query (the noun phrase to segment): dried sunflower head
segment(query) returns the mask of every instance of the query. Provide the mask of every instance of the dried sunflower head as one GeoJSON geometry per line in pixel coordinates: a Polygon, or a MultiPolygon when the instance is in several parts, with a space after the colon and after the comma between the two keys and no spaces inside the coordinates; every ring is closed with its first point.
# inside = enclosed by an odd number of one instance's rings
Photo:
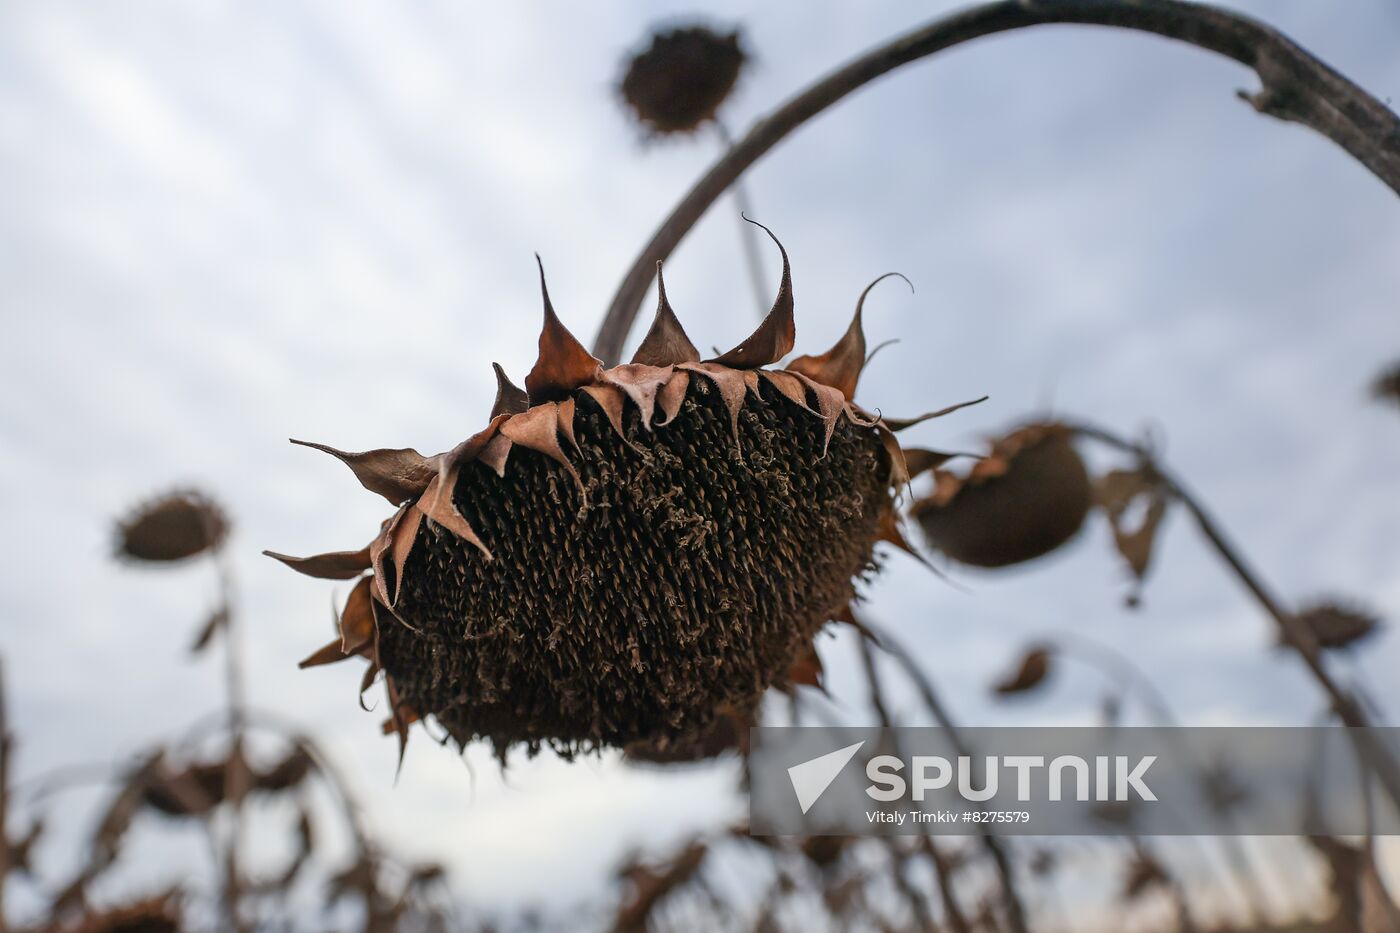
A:
{"type": "Polygon", "coordinates": [[[136,507],[129,516],[118,523],[116,551],[119,558],[145,562],[171,562],[183,560],[218,548],[226,537],[229,526],[223,512],[213,500],[199,492],[191,490],[176,490],[160,496],[136,507]]]}
{"type": "Polygon", "coordinates": [[[621,97],[637,121],[651,134],[660,135],[692,132],[715,115],[734,87],[747,58],[738,30],[723,35],[705,26],[686,26],[653,33],[648,47],[630,59],[619,86],[621,97]]]}
{"type": "Polygon", "coordinates": [[[1056,423],[1034,423],[1020,428],[994,442],[990,452],[964,476],[943,470],[936,471],[933,493],[913,505],[911,512],[922,528],[928,543],[960,563],[993,569],[1030,560],[1054,550],[1072,538],[1082,525],[1091,503],[1091,482],[1084,464],[1073,445],[1070,429],[1056,423]]]}
{"type": "Polygon", "coordinates": [[[749,729],[758,723],[756,708],[744,713],[725,705],[710,721],[695,732],[679,737],[629,743],[625,749],[625,758],[632,763],[654,765],[674,765],[704,763],[731,752],[747,755],[749,744],[749,729]]]}
{"type": "Polygon", "coordinates": [[[704,362],[676,319],[660,282],[657,317],[630,363],[604,369],[560,323],[545,292],[545,320],[536,364],[519,390],[497,368],[498,394],[488,427],[444,454],[427,458],[405,448],[346,453],[315,444],[348,464],[364,485],[397,507],[365,549],[303,558],[272,555],[309,576],[357,580],[338,621],[341,636],[302,663],[309,666],[360,654],[371,660],[363,687],[384,671],[393,730],[404,742],[409,722],[430,714],[460,745],[484,737],[502,754],[511,744],[550,745],[565,755],[581,749],[683,739],[704,731],[721,709],[750,710],[767,687],[779,684],[825,622],[843,613],[859,579],[873,571],[873,546],[881,539],[903,544],[893,511],[893,495],[907,478],[904,453],[892,432],[953,409],[899,422],[871,414],[850,401],[866,354],[859,315],[832,351],[769,369],[794,346],[793,297],[786,253],[778,299],[755,333],[731,351],[704,362]]]}

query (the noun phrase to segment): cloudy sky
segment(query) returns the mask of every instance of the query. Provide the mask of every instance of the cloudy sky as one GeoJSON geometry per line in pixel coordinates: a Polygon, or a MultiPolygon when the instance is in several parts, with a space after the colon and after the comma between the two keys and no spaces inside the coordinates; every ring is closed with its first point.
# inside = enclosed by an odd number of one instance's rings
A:
{"type": "MultiPolygon", "coordinates": [[[[444,450],[485,423],[497,360],[519,379],[531,364],[540,311],[531,252],[543,254],[556,307],[579,336],[591,337],[619,277],[659,220],[718,152],[714,138],[643,147],[611,92],[622,56],[655,20],[694,12],[674,2],[589,5],[198,2],[128,6],[16,0],[0,5],[0,499],[8,530],[0,545],[0,626],[22,777],[59,765],[121,761],[136,745],[179,732],[221,697],[214,660],[186,663],[185,646],[213,597],[213,577],[199,568],[138,573],[110,561],[111,522],[139,499],[177,483],[208,488],[231,512],[255,702],[313,727],[353,778],[377,828],[404,853],[445,860],[463,900],[500,907],[577,901],[596,892],[619,854],[744,812],[728,766],[667,777],[625,769],[611,757],[567,765],[545,758],[500,773],[485,756],[416,743],[396,784],[393,745],[354,701],[357,669],[296,671],[295,662],[327,638],[330,589],[258,556],[264,547],[302,554],[360,546],[385,509],[332,460],[286,443],[294,435],[353,450],[385,445],[444,450]]],[[[1400,619],[1397,413],[1365,400],[1368,378],[1400,352],[1400,215],[1393,195],[1327,140],[1255,114],[1233,95],[1255,79],[1236,65],[1161,39],[1086,28],[1050,27],[964,46],[886,77],[794,135],[747,176],[757,217],[778,231],[793,258],[800,348],[824,348],[844,327],[857,292],[878,273],[901,270],[918,290],[881,289],[866,307],[871,340],[899,337],[862,384],[862,401],[899,415],[988,393],[990,403],[918,429],[915,443],[962,448],[1046,405],[1133,434],[1149,429],[1269,582],[1288,600],[1340,592],[1400,619]]],[[[963,722],[1086,721],[1106,687],[1092,668],[1067,668],[1043,700],[1006,709],[986,694],[1026,640],[1048,632],[1078,632],[1128,653],[1189,723],[1307,723],[1322,701],[1298,664],[1271,648],[1270,626],[1179,516],[1171,516],[1143,609],[1124,610],[1125,578],[1096,523],[1073,549],[1008,577],[954,571],[954,588],[898,555],[871,594],[873,614],[915,648],[963,722]]],[[[708,8],[717,23],[742,23],[755,60],[725,118],[738,131],[832,66],[952,5],[720,3],[708,8]]],[[[721,202],[667,263],[671,298],[698,345],[735,343],[755,320],[730,202],[721,202]]],[[[1244,3],[1385,100],[1400,96],[1400,12],[1387,0],[1355,2],[1346,14],[1307,0],[1244,3]]],[[[1400,637],[1386,632],[1345,668],[1400,714],[1400,637]]],[[[835,694],[857,702],[850,643],[825,644],[835,694]]],[[[179,866],[155,858],[127,870],[128,883],[155,883],[179,866]]],[[[86,812],[78,805],[58,819],[71,838],[86,812]]],[[[64,864],[57,840],[45,864],[64,864]]]]}

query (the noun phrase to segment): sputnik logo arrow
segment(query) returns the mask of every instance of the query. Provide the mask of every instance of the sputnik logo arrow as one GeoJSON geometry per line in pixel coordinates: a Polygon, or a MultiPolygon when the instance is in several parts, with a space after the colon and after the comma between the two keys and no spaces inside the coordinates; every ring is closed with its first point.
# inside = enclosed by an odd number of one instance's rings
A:
{"type": "Polygon", "coordinates": [[[806,814],[833,782],[842,770],[864,743],[862,741],[791,767],[788,772],[802,812],[806,814]]]}

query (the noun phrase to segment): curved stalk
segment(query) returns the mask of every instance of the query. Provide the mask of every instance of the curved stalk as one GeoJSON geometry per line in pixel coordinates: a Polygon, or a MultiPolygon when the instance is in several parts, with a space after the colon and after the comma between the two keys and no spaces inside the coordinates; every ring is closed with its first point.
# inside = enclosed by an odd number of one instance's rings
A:
{"type": "Polygon", "coordinates": [[[1057,23],[1108,26],[1147,32],[1182,41],[1232,59],[1255,70],[1262,85],[1258,93],[1240,95],[1259,112],[1308,126],[1337,143],[1394,191],[1400,194],[1400,120],[1389,108],[1279,32],[1253,19],[1216,7],[1177,0],[1000,0],[937,19],[869,52],[813,84],[753,126],[690,190],[650,239],[620,284],[594,342],[593,354],[610,366],[620,361],[623,346],[654,275],[656,262],[667,258],[707,209],[753,164],[797,128],[860,87],[901,66],[973,39],[1037,25],[1057,23]]]}
{"type": "MultiPolygon", "coordinates": [[[[1363,704],[1331,675],[1324,662],[1321,649],[1313,632],[1284,606],[1228,539],[1198,498],[1191,493],[1180,480],[1157,462],[1148,448],[1094,425],[1062,420],[1076,435],[1094,440],[1132,455],[1161,482],[1171,495],[1190,513],[1202,535],[1264,611],[1278,625],[1282,643],[1294,650],[1326,694],[1337,717],[1348,728],[1363,730],[1375,725],[1363,704]]],[[[1369,738],[1365,731],[1354,733],[1358,751],[1372,770],[1389,797],[1400,807],[1400,763],[1384,745],[1369,738]]]]}

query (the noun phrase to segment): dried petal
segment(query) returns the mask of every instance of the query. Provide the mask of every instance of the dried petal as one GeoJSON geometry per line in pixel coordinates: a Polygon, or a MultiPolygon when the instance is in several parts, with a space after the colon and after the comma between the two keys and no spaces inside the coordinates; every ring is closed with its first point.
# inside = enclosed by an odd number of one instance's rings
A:
{"type": "Polygon", "coordinates": [[[789,371],[799,373],[825,385],[838,389],[848,401],[853,398],[866,360],[866,341],[863,333],[862,318],[864,301],[875,285],[887,278],[897,276],[908,282],[900,273],[891,272],[877,278],[866,286],[859,297],[853,318],[846,332],[829,351],[818,356],[798,356],[785,367],[789,371]]]}
{"type": "Polygon", "coordinates": [[[568,440],[570,445],[576,452],[580,450],[574,430],[574,424],[576,401],[571,397],[558,403],[557,412],[557,420],[559,432],[568,440]]]}
{"type": "Polygon", "coordinates": [[[942,465],[951,459],[964,455],[957,453],[940,451],[923,448],[904,447],[902,451],[910,480],[942,465]]]}
{"type": "Polygon", "coordinates": [[[664,420],[655,422],[660,425],[666,425],[673,421],[679,412],[688,388],[690,377],[686,372],[673,370],[671,377],[658,393],[657,402],[664,416],[664,420]]]}
{"type": "Polygon", "coordinates": [[[302,558],[265,550],[263,554],[278,560],[297,572],[316,578],[339,580],[351,579],[371,568],[370,546],[366,546],[358,551],[334,552],[302,558]]]}
{"type": "Polygon", "coordinates": [[[823,664],[815,646],[812,645],[790,665],[786,677],[789,684],[794,686],[802,685],[822,688],[823,664]]]}
{"type": "Polygon", "coordinates": [[[416,507],[408,507],[392,532],[390,550],[395,570],[394,590],[392,606],[396,604],[402,584],[404,565],[417,539],[424,513],[416,507]]]}
{"type": "Polygon", "coordinates": [[[319,649],[299,663],[298,667],[302,669],[342,661],[352,656],[344,652],[342,640],[337,639],[319,649]]]}
{"type": "Polygon", "coordinates": [[[741,371],[711,362],[681,364],[677,368],[700,374],[709,379],[719,391],[729,413],[734,440],[737,446],[739,437],[738,419],[744,403],[746,388],[743,376],[741,371]]]}
{"type": "Polygon", "coordinates": [[[885,509],[881,517],[879,540],[893,545],[926,566],[931,570],[935,570],[919,552],[910,545],[902,530],[900,517],[892,506],[885,509]]]}
{"type": "Polygon", "coordinates": [[[533,368],[524,381],[531,402],[554,400],[565,397],[575,389],[593,382],[601,369],[601,362],[593,357],[562,323],[555,313],[546,287],[542,263],[539,263],[544,309],[544,323],[539,340],[539,355],[533,368]]]}
{"type": "Polygon", "coordinates": [[[667,299],[662,270],[662,263],[657,261],[658,305],[656,314],[649,330],[632,358],[631,363],[660,367],[665,367],[684,362],[698,362],[700,354],[686,334],[667,299]]]}
{"type": "Polygon", "coordinates": [[[581,390],[590,397],[606,415],[610,424],[619,437],[625,437],[623,417],[623,393],[615,387],[609,386],[587,386],[581,390]]]}
{"type": "Polygon", "coordinates": [[[797,376],[787,372],[763,370],[760,374],[782,394],[797,405],[810,411],[814,410],[808,405],[806,385],[797,376]]]}
{"type": "Polygon", "coordinates": [[[513,443],[510,439],[503,435],[498,434],[486,446],[476,458],[477,462],[491,469],[500,477],[504,477],[507,459],[513,443]]]}
{"type": "Polygon", "coordinates": [[[491,419],[503,414],[515,414],[527,410],[529,406],[529,398],[525,391],[514,385],[498,363],[492,362],[497,381],[497,390],[491,413],[491,419]]]}
{"type": "MultiPolygon", "coordinates": [[[[572,462],[568,460],[558,441],[558,419],[557,404],[550,402],[531,408],[528,412],[514,417],[502,425],[501,432],[516,444],[546,455],[563,465],[577,483],[581,496],[584,491],[582,480],[572,462]]],[[[585,387],[590,394],[596,387],[585,387]]]]}
{"type": "Polygon", "coordinates": [[[1037,646],[1028,650],[1021,660],[1015,672],[995,685],[993,689],[996,694],[1006,696],[1030,691],[1043,682],[1049,673],[1051,656],[1050,652],[1046,647],[1037,646]]]}
{"type": "Polygon", "coordinates": [[[794,304],[789,260],[784,247],[768,227],[744,217],[750,222],[763,229],[778,246],[781,252],[783,268],[779,291],[773,307],[754,333],[739,345],[710,362],[737,369],[757,369],[776,362],[792,350],[795,341],[794,304]]]}
{"type": "MultiPolygon", "coordinates": [[[[395,600],[390,596],[388,589],[388,579],[383,556],[390,552],[393,545],[395,531],[410,507],[406,505],[401,507],[383,525],[380,533],[370,545],[370,550],[374,584],[378,598],[387,606],[392,606],[395,600]]],[[[432,481],[436,482],[436,475],[432,481]]]]}
{"type": "Polygon", "coordinates": [[[938,418],[967,407],[978,404],[987,400],[990,396],[983,397],[949,406],[939,410],[923,414],[912,418],[902,419],[882,417],[883,421],[890,430],[898,432],[928,420],[938,418]]]}
{"type": "Polygon", "coordinates": [[[382,496],[394,505],[398,505],[422,493],[438,469],[436,458],[425,458],[414,449],[378,449],[362,452],[346,452],[318,443],[291,439],[291,443],[316,449],[336,457],[350,467],[365,488],[382,496]]]}
{"type": "Polygon", "coordinates": [[[350,655],[358,653],[368,646],[373,637],[375,622],[371,604],[372,581],[370,577],[364,577],[350,592],[344,608],[338,617],[338,628],[341,635],[341,647],[343,655],[350,655]]]}
{"type": "Polygon", "coordinates": [[[458,510],[452,498],[460,467],[454,464],[445,475],[436,476],[416,505],[431,522],[446,528],[454,534],[474,545],[488,561],[493,559],[491,552],[458,510]]]}
{"type": "Polygon", "coordinates": [[[601,377],[604,383],[618,387],[629,397],[638,408],[644,429],[650,430],[657,394],[669,379],[673,371],[671,366],[658,367],[641,364],[624,364],[602,372],[601,377]]]}
{"type": "Polygon", "coordinates": [[[822,453],[825,456],[831,437],[835,430],[836,425],[846,406],[845,396],[836,388],[817,382],[800,373],[795,373],[796,377],[808,387],[816,398],[818,405],[817,411],[825,423],[825,436],[822,453]]]}

